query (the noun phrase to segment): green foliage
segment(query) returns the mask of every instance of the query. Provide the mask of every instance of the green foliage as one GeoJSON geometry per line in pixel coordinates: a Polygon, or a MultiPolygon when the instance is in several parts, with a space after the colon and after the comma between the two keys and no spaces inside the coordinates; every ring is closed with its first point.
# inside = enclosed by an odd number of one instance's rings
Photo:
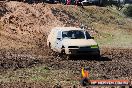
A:
{"type": "Polygon", "coordinates": [[[129,5],[125,8],[127,9],[124,9],[123,13],[127,16],[132,17],[132,5],[129,5]]]}

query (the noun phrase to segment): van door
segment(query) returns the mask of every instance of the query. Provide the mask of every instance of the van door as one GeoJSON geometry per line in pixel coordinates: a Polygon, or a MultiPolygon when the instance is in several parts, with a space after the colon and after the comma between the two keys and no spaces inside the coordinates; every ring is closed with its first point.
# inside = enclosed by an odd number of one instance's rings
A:
{"type": "Polygon", "coordinates": [[[57,52],[61,53],[62,43],[62,32],[60,31],[58,31],[55,44],[55,48],[57,51],[57,52]]]}

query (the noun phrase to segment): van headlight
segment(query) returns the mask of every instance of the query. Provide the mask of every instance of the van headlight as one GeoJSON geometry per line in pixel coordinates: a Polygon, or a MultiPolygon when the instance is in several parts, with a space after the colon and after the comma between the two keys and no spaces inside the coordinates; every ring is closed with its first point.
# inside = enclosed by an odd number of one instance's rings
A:
{"type": "Polygon", "coordinates": [[[99,48],[98,45],[91,45],[91,48],[99,48]]]}

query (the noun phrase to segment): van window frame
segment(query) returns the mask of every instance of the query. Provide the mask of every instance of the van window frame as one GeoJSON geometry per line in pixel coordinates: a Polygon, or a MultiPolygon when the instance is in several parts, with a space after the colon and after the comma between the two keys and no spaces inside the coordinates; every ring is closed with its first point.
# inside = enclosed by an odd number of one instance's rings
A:
{"type": "Polygon", "coordinates": [[[88,31],[84,31],[85,33],[85,39],[89,39],[93,39],[92,38],[88,31]],[[89,36],[89,38],[88,38],[87,33],[89,36]]]}
{"type": "Polygon", "coordinates": [[[56,39],[57,38],[58,39],[59,37],[61,41],[62,39],[62,31],[58,30],[60,31],[57,31],[56,39]],[[57,35],[60,33],[60,36],[57,35]]]}

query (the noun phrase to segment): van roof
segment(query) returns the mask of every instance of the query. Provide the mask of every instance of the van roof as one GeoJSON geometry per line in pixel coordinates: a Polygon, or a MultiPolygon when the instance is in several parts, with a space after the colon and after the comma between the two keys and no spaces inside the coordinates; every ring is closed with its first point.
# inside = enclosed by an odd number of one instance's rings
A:
{"type": "Polygon", "coordinates": [[[64,31],[75,30],[84,30],[84,29],[73,27],[56,27],[52,29],[55,30],[60,31],[64,31]]]}

